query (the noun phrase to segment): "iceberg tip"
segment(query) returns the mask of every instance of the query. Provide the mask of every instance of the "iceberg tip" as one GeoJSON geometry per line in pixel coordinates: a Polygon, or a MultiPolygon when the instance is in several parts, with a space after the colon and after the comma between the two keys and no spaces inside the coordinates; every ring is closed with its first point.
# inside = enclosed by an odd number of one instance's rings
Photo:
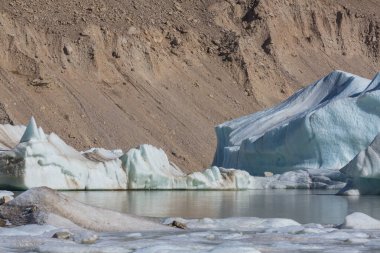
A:
{"type": "Polygon", "coordinates": [[[33,139],[39,139],[40,137],[40,133],[37,126],[36,122],[33,116],[32,116],[24,133],[20,140],[20,143],[27,142],[33,139]]]}

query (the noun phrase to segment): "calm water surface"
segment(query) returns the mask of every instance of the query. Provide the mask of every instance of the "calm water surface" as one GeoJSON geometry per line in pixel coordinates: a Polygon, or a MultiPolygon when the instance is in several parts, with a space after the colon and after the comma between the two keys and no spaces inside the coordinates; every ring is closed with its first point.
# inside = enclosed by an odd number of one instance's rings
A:
{"type": "Polygon", "coordinates": [[[364,196],[356,197],[335,196],[333,191],[289,190],[251,190],[249,191],[97,191],[63,192],[67,195],[76,199],[81,202],[122,212],[144,216],[159,217],[173,217],[196,218],[208,217],[213,218],[236,217],[245,217],[249,216],[265,218],[290,218],[302,223],[340,224],[347,214],[356,211],[362,212],[374,217],[380,219],[380,196],[364,196]]]}

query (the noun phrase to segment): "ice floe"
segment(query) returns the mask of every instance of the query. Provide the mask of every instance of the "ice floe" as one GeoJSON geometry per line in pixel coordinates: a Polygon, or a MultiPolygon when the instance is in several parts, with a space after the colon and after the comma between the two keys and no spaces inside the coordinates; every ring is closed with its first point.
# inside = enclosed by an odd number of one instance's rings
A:
{"type": "MultiPolygon", "coordinates": [[[[341,229],[318,224],[307,224],[303,225],[291,220],[281,219],[237,218],[228,218],[224,219],[204,219],[194,220],[179,219],[188,225],[184,230],[177,229],[162,231],[124,232],[103,232],[97,233],[98,238],[90,244],[83,244],[86,242],[79,240],[80,236],[71,231],[46,225],[28,225],[15,228],[0,228],[0,249],[7,252],[54,252],[58,253],[77,252],[95,252],[99,253],[118,252],[148,253],[163,252],[203,253],[208,252],[270,252],[377,252],[380,248],[380,230],[361,228],[357,229],[347,228],[341,229]],[[73,234],[73,238],[65,239],[56,239],[53,235],[61,231],[66,231],[73,234]]],[[[171,222],[174,218],[165,220],[171,222]]]]}
{"type": "Polygon", "coordinates": [[[272,108],[224,123],[216,127],[217,138],[218,144],[213,164],[220,167],[243,169],[254,175],[261,175],[266,171],[280,174],[290,170],[303,169],[340,169],[356,156],[360,151],[366,148],[380,131],[380,89],[380,74],[371,81],[345,72],[336,71],[311,85],[299,91],[282,103],[272,108]]]}
{"type": "Polygon", "coordinates": [[[218,219],[205,218],[197,219],[171,218],[157,219],[153,220],[115,212],[82,204],[48,188],[36,188],[23,193],[7,204],[0,205],[0,219],[9,219],[10,223],[4,227],[0,227],[0,252],[55,252],[59,253],[76,252],[95,252],[99,253],[118,252],[148,253],[161,252],[305,252],[375,252],[380,250],[380,221],[361,213],[353,213],[347,216],[343,224],[339,225],[313,224],[301,224],[291,219],[275,218],[240,217],[218,219]],[[56,221],[56,217],[60,217],[70,222],[62,224],[56,221]],[[183,225],[181,229],[170,227],[174,222],[183,225]],[[24,222],[19,224],[13,224],[14,220],[24,222]]]}

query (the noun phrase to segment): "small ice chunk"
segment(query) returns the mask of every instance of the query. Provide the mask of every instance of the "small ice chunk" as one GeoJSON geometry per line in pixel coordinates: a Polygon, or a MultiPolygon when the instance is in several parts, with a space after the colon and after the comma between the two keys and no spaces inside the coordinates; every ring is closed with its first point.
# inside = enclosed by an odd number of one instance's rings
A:
{"type": "Polygon", "coordinates": [[[340,227],[340,228],[351,229],[380,229],[380,221],[373,218],[363,213],[358,212],[354,212],[346,217],[344,222],[340,227]]]}

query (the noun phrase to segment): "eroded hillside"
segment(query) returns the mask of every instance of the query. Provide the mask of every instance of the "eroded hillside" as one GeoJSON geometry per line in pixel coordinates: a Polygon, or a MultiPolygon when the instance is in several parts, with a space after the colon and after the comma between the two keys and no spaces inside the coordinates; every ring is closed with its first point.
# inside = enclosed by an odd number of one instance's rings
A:
{"type": "Polygon", "coordinates": [[[34,1],[4,0],[0,5],[0,123],[26,123],[30,116],[34,115],[39,123],[47,132],[54,131],[70,144],[81,150],[94,146],[128,149],[142,143],[150,143],[164,148],[174,162],[188,171],[198,170],[211,164],[215,146],[214,125],[222,122],[269,106],[289,96],[296,90],[335,69],[341,69],[370,78],[380,69],[380,4],[375,1],[293,0],[262,1],[256,0],[218,1],[214,0],[192,1],[58,1],[38,0],[34,1]]]}

